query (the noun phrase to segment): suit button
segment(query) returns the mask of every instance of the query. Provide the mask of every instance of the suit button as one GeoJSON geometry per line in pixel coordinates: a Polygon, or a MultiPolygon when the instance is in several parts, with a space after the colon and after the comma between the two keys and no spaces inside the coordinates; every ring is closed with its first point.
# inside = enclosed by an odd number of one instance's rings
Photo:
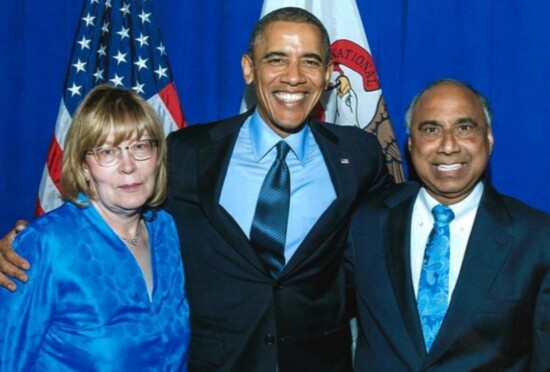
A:
{"type": "Polygon", "coordinates": [[[274,287],[274,289],[278,291],[279,290],[282,288],[282,284],[279,282],[275,282],[274,287]]]}
{"type": "Polygon", "coordinates": [[[275,336],[271,334],[269,334],[264,337],[265,344],[266,343],[268,345],[273,345],[275,342],[275,336]]]}

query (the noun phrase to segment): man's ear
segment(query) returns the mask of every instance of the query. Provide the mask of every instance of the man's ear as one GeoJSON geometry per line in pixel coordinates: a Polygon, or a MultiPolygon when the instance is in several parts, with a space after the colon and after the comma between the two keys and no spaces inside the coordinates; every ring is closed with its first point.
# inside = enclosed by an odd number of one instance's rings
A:
{"type": "Polygon", "coordinates": [[[325,89],[326,91],[329,87],[331,80],[334,64],[332,61],[328,63],[325,73],[325,81],[326,79],[325,85],[325,89]]]}
{"type": "Polygon", "coordinates": [[[254,79],[254,68],[252,59],[250,55],[246,53],[242,55],[241,62],[243,77],[247,85],[249,85],[253,83],[254,79]]]}
{"type": "Polygon", "coordinates": [[[488,128],[487,139],[489,143],[489,154],[491,155],[493,151],[494,141],[494,139],[492,129],[491,127],[488,128]]]}

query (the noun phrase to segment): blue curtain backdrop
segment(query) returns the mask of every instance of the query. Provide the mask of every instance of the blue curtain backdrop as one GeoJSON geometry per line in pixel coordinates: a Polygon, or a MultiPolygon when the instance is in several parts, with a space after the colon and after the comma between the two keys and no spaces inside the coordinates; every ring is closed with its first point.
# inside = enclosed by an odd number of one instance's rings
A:
{"type": "MultiPolygon", "coordinates": [[[[428,81],[443,77],[465,79],[487,95],[494,109],[495,150],[491,160],[491,178],[499,190],[550,213],[549,164],[550,156],[548,150],[550,107],[550,43],[547,39],[550,34],[550,3],[542,0],[433,1],[423,0],[357,0],[395,131],[402,148],[406,141],[402,118],[408,102],[428,81]]],[[[53,133],[65,74],[81,10],[81,0],[20,0],[0,2],[0,110],[2,123],[0,127],[0,236],[10,229],[18,218],[31,219],[47,149],[53,133]]],[[[262,0],[157,0],[152,4],[161,29],[185,115],[191,125],[233,115],[238,111],[244,86],[240,68],[240,56],[246,50],[249,34],[261,11],[262,0]]]]}

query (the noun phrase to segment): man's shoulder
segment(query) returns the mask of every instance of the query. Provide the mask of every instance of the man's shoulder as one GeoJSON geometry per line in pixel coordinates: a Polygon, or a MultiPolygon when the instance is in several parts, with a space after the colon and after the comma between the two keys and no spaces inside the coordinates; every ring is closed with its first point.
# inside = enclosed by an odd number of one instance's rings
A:
{"type": "Polygon", "coordinates": [[[167,137],[167,140],[169,144],[173,142],[194,142],[198,139],[206,137],[211,129],[218,126],[222,124],[226,120],[219,120],[214,122],[204,123],[200,123],[186,126],[175,131],[170,133],[167,137]]]}
{"type": "Polygon", "coordinates": [[[345,125],[340,125],[328,122],[325,122],[317,120],[311,120],[310,125],[313,131],[320,131],[333,136],[339,140],[350,141],[363,141],[376,140],[376,137],[372,134],[360,128],[355,126],[345,125]]]}
{"type": "MultiPolygon", "coordinates": [[[[503,194],[497,191],[491,185],[486,185],[486,192],[485,201],[483,205],[490,210],[496,210],[500,207],[505,208],[510,218],[510,223],[516,225],[550,229],[550,214],[534,207],[512,196],[503,194]]],[[[503,212],[498,213],[502,218],[503,212]]]]}
{"type": "Polygon", "coordinates": [[[353,213],[350,226],[350,231],[352,235],[356,235],[369,236],[371,238],[380,236],[379,234],[390,226],[396,224],[403,224],[406,219],[411,208],[418,193],[419,185],[414,182],[396,184],[367,195],[361,202],[353,213]],[[397,215],[401,216],[400,220],[396,221],[397,215]]]}
{"type": "Polygon", "coordinates": [[[404,203],[412,201],[418,193],[420,186],[417,182],[412,181],[404,183],[394,184],[373,193],[369,193],[360,203],[355,214],[359,216],[371,216],[377,213],[382,213],[390,210],[404,203]]]}
{"type": "Polygon", "coordinates": [[[230,131],[239,128],[249,114],[245,113],[226,118],[206,123],[199,123],[187,126],[170,133],[167,138],[168,146],[172,146],[176,143],[181,144],[185,144],[193,146],[200,146],[204,141],[209,140],[216,131],[222,130],[226,130],[230,131]]]}
{"type": "Polygon", "coordinates": [[[353,164],[362,168],[367,164],[369,169],[374,170],[373,164],[383,165],[385,159],[379,142],[377,137],[355,126],[345,126],[313,120],[309,124],[315,139],[323,149],[323,144],[331,144],[331,148],[335,149],[351,159],[353,164]]]}

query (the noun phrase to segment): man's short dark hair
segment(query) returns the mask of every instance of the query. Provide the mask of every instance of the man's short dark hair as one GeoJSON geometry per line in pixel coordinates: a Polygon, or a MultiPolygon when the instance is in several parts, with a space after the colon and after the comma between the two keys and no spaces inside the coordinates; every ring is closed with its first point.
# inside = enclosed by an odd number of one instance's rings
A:
{"type": "Polygon", "coordinates": [[[328,64],[330,60],[330,39],[327,30],[321,21],[315,16],[309,12],[301,8],[295,7],[284,7],[275,10],[267,14],[256,23],[253,29],[250,40],[248,50],[248,54],[253,58],[256,45],[258,41],[263,35],[267,26],[274,22],[308,23],[317,27],[321,33],[324,52],[324,63],[328,64]]]}

